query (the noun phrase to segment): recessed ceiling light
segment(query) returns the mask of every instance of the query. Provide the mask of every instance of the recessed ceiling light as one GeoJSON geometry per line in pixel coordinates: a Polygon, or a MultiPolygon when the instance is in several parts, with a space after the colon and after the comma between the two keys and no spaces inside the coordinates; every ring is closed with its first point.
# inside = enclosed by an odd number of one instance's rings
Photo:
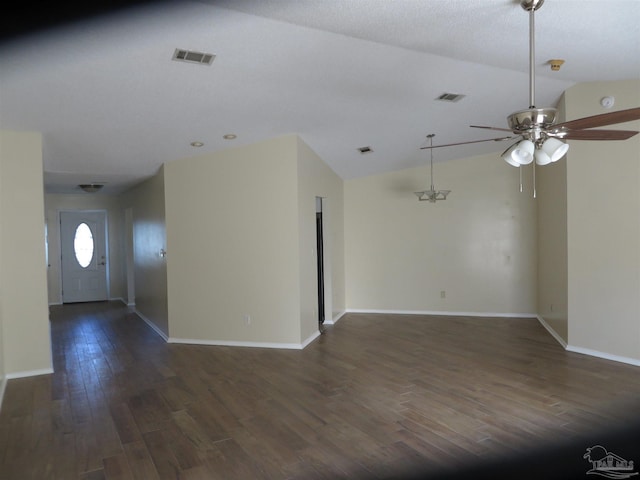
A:
{"type": "Polygon", "coordinates": [[[237,135],[235,134],[226,134],[222,137],[226,140],[232,140],[237,138],[237,135]]]}
{"type": "Polygon", "coordinates": [[[190,143],[190,145],[194,147],[201,147],[205,144],[202,142],[198,141],[195,141],[190,143]]]}

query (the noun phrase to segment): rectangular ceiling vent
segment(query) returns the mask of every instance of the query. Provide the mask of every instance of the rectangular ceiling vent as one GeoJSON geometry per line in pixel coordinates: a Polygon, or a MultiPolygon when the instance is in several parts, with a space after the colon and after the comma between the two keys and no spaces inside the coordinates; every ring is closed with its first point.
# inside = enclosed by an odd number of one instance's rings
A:
{"type": "Polygon", "coordinates": [[[207,65],[211,65],[215,57],[213,54],[187,50],[181,49],[176,48],[172,59],[178,61],[182,61],[191,63],[195,63],[207,65]]]}
{"type": "Polygon", "coordinates": [[[439,96],[435,99],[442,101],[451,102],[456,102],[460,100],[466,96],[461,94],[448,93],[444,93],[439,96]]]}

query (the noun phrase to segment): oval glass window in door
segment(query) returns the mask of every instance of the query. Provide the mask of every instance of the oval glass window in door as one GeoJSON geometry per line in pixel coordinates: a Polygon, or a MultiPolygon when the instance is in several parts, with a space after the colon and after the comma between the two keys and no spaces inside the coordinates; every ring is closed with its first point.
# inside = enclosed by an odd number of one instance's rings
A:
{"type": "Polygon", "coordinates": [[[90,227],[85,223],[80,223],[76,229],[74,240],[74,251],[76,259],[81,267],[85,268],[89,266],[93,257],[94,251],[94,242],[92,233],[90,227]]]}

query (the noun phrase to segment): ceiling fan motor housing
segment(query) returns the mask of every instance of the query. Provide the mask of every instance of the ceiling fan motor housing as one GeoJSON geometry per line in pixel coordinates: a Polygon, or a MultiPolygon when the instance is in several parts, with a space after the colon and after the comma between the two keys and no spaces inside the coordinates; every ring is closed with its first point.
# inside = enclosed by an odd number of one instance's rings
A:
{"type": "Polygon", "coordinates": [[[523,134],[530,134],[533,136],[532,141],[538,140],[536,133],[542,133],[555,124],[557,115],[557,109],[553,108],[534,108],[516,112],[507,117],[509,127],[514,133],[523,134]]]}

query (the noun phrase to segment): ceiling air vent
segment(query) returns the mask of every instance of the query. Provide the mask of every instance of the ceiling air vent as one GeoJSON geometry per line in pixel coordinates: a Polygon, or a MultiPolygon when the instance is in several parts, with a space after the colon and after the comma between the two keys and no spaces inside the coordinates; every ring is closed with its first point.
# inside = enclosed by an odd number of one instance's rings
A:
{"type": "Polygon", "coordinates": [[[215,57],[213,54],[187,50],[181,49],[175,49],[172,59],[178,61],[182,61],[191,63],[195,63],[207,65],[211,65],[215,57]]]}
{"type": "Polygon", "coordinates": [[[461,94],[448,93],[444,93],[439,96],[435,99],[442,101],[451,102],[456,102],[460,100],[466,96],[461,94]]]}

